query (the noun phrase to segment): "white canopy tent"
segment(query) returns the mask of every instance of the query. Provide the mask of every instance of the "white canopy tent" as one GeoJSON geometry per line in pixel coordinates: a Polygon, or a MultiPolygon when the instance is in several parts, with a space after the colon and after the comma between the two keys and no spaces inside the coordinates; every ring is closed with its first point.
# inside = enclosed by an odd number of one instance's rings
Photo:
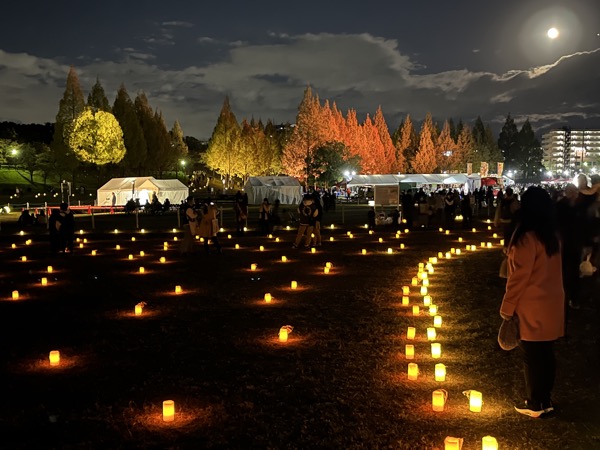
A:
{"type": "Polygon", "coordinates": [[[244,190],[248,197],[249,204],[261,204],[264,198],[268,199],[270,203],[274,203],[275,200],[279,200],[281,204],[298,204],[302,201],[303,193],[302,187],[297,179],[293,177],[283,176],[266,176],[264,177],[250,177],[244,186],[244,190]]]}
{"type": "Polygon", "coordinates": [[[121,206],[125,205],[129,199],[139,199],[141,205],[145,204],[146,200],[152,201],[152,193],[155,193],[162,204],[167,197],[172,204],[177,204],[186,199],[189,194],[189,188],[178,180],[157,180],[153,177],[127,177],[125,178],[113,178],[97,190],[97,206],[112,206],[112,197],[114,192],[116,199],[116,205],[121,206]]]}

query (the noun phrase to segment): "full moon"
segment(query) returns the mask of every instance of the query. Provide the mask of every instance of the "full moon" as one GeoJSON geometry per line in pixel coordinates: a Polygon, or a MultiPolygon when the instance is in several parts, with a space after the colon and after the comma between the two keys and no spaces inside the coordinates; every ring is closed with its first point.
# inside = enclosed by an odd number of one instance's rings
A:
{"type": "Polygon", "coordinates": [[[548,38],[553,39],[554,39],[558,38],[559,34],[559,32],[557,28],[551,27],[553,28],[548,29],[547,34],[548,38]]]}

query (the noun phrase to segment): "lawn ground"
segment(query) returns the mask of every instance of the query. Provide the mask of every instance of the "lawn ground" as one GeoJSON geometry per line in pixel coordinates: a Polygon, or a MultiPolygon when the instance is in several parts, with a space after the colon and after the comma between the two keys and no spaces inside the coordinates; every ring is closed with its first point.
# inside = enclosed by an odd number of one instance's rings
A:
{"type": "MultiPolygon", "coordinates": [[[[379,229],[371,236],[362,226],[363,212],[346,216],[344,226],[325,227],[323,245],[314,252],[291,249],[295,230],[277,232],[272,239],[253,235],[228,239],[229,229],[222,232],[223,254],[203,254],[181,258],[170,218],[162,218],[143,233],[131,228],[131,217],[108,216],[92,231],[88,218],[77,218],[82,246],[69,255],[51,258],[44,231],[27,231],[22,237],[14,224],[3,224],[0,236],[0,319],[2,399],[0,406],[0,448],[150,448],[367,448],[442,449],[445,436],[464,437],[464,450],[481,448],[482,436],[495,435],[502,449],[600,449],[600,390],[597,303],[587,303],[571,315],[568,338],[557,344],[559,366],[555,391],[557,414],[544,420],[522,417],[512,410],[513,402],[522,398],[523,384],[518,351],[503,352],[496,342],[503,282],[497,275],[500,259],[498,240],[480,223],[477,231],[456,231],[447,235],[434,231],[416,231],[396,236],[393,228],[379,229]],[[425,333],[433,323],[416,288],[411,286],[410,304],[422,306],[419,317],[401,305],[402,289],[417,273],[417,263],[459,247],[463,254],[435,263],[428,290],[444,321],[436,339],[442,346],[442,358],[434,361],[425,333]],[[408,381],[404,351],[408,326],[416,327],[415,360],[421,372],[417,381],[408,381]],[[471,413],[463,391],[473,389],[483,392],[483,412],[471,413]],[[432,391],[443,388],[449,393],[445,411],[433,413],[431,406],[432,391]],[[173,423],[162,422],[162,400],[174,399],[177,412],[173,423]],[[442,362],[448,370],[445,383],[433,380],[434,364],[442,362]],[[294,327],[287,344],[278,342],[278,330],[286,324],[294,327]],[[61,364],[51,368],[47,356],[52,349],[61,351],[61,364]],[[133,315],[134,304],[146,302],[142,317],[133,315]],[[262,296],[271,292],[274,301],[266,305],[262,296]],[[492,249],[480,249],[481,241],[495,244],[492,249]],[[465,244],[478,245],[475,252],[465,252],[465,244]],[[329,275],[322,272],[327,261],[333,266],[329,275]],[[11,300],[12,290],[19,290],[19,300],[11,300]],[[175,285],[182,286],[182,295],[174,294],[175,285]],[[299,282],[297,291],[290,288],[291,280],[299,282]],[[41,286],[41,277],[48,277],[48,286],[41,286]]],[[[339,218],[339,210],[326,224],[339,218]]]]}

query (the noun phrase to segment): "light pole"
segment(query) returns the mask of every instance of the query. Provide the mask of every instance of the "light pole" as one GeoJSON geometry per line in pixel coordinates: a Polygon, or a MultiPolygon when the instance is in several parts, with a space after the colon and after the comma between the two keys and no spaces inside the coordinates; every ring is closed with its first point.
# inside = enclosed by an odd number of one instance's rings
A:
{"type": "Polygon", "coordinates": [[[185,175],[185,170],[186,162],[185,160],[181,160],[180,163],[182,167],[182,175],[185,175]]]}

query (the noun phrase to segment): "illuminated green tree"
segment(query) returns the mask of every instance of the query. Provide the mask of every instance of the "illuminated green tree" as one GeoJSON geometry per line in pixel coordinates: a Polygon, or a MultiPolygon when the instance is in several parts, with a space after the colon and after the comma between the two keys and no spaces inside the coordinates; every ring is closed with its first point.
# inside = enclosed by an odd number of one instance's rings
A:
{"type": "Polygon", "coordinates": [[[114,116],[110,113],[102,111],[95,111],[88,107],[75,119],[72,129],[65,139],[72,150],[80,161],[87,162],[97,165],[102,165],[110,163],[118,163],[124,158],[126,151],[123,140],[123,134],[118,122],[114,116]]]}

